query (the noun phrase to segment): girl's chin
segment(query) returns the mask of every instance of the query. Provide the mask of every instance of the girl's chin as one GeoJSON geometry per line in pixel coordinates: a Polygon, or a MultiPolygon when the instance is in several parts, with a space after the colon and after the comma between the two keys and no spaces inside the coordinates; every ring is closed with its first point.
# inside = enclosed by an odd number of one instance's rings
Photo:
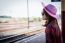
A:
{"type": "Polygon", "coordinates": [[[42,23],[42,25],[45,25],[47,20],[43,20],[42,23]]]}

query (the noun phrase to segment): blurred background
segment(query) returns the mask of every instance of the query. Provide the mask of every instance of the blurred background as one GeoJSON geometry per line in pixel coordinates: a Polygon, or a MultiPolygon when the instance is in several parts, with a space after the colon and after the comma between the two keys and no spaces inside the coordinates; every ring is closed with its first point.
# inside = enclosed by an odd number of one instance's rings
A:
{"type": "MultiPolygon", "coordinates": [[[[41,15],[42,10],[44,7],[45,6],[49,4],[53,4],[57,9],[58,23],[61,30],[61,1],[59,0],[0,0],[0,37],[2,40],[4,36],[4,38],[7,36],[11,36],[11,35],[15,36],[24,34],[29,35],[36,34],[43,32],[44,34],[43,38],[44,36],[44,43],[45,41],[45,27],[41,26],[45,23],[45,20],[42,20],[42,13],[41,15]],[[43,6],[42,4],[43,2],[43,6]]],[[[39,34],[39,35],[40,35],[41,34],[39,34]]],[[[18,43],[19,43],[19,42],[18,41],[18,43]]]]}

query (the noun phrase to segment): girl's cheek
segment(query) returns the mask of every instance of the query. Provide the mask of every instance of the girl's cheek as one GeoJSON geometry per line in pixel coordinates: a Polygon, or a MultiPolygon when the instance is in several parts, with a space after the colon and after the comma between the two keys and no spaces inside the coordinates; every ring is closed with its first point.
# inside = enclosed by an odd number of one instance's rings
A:
{"type": "Polygon", "coordinates": [[[46,20],[42,20],[42,25],[45,25],[46,24],[46,20]]]}

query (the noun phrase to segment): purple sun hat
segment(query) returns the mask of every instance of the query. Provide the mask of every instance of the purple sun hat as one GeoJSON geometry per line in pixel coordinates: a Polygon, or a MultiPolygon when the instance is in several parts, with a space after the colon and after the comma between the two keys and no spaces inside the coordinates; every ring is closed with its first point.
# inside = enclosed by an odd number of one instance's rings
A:
{"type": "Polygon", "coordinates": [[[57,19],[56,13],[57,11],[56,7],[53,5],[50,4],[46,6],[45,5],[44,9],[51,17],[52,15],[52,17],[57,19]]]}

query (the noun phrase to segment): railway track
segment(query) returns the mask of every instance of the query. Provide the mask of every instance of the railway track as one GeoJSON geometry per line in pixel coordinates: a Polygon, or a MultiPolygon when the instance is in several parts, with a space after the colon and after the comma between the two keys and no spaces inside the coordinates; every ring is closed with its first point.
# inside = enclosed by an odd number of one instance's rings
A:
{"type": "Polygon", "coordinates": [[[12,36],[1,39],[0,38],[0,43],[13,43],[20,40],[27,38],[34,35],[35,34],[31,35],[27,35],[23,34],[22,35],[12,36]]]}

